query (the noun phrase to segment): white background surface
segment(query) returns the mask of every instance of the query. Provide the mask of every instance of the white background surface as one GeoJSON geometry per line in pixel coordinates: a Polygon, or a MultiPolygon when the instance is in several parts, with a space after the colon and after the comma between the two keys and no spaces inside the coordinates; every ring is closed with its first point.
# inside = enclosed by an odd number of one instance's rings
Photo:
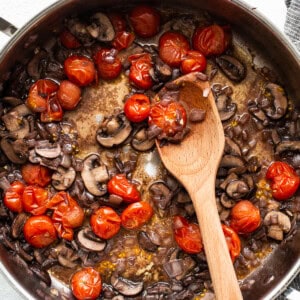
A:
{"type": "MultiPolygon", "coordinates": [[[[38,14],[41,10],[54,3],[58,0],[0,0],[0,16],[13,24],[18,28],[22,27],[28,20],[38,14]]],[[[273,25],[283,32],[286,13],[286,8],[284,0],[243,0],[253,8],[255,8],[264,15],[264,17],[273,23],[273,25]]],[[[4,276],[0,273],[0,299],[11,300],[20,299],[20,295],[13,289],[4,276]]],[[[6,44],[9,39],[7,36],[0,32],[0,51],[5,44],[6,44]]]]}

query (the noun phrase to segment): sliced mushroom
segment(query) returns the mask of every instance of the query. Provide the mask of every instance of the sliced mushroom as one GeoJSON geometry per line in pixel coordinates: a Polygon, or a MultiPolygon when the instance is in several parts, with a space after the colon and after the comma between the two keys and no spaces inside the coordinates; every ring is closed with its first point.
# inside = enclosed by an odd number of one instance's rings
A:
{"type": "Polygon", "coordinates": [[[241,199],[246,196],[249,192],[249,188],[247,184],[242,180],[233,180],[227,185],[226,190],[227,195],[233,199],[234,199],[236,200],[241,199]]]}
{"type": "Polygon", "coordinates": [[[159,208],[163,210],[164,210],[170,205],[173,194],[167,186],[164,181],[155,181],[150,185],[149,190],[151,192],[152,196],[152,200],[156,205],[159,208]]]}
{"type": "MultiPolygon", "coordinates": [[[[79,41],[85,45],[88,45],[92,43],[93,39],[90,34],[87,30],[87,24],[84,23],[79,20],[80,19],[74,18],[70,18],[67,23],[67,26],[69,30],[79,41]]],[[[63,58],[63,59],[64,60],[66,57],[63,58]]]]}
{"type": "Polygon", "coordinates": [[[288,151],[295,151],[300,152],[300,141],[283,141],[279,143],[276,148],[276,154],[280,154],[279,155],[283,152],[288,151]]]}
{"type": "Polygon", "coordinates": [[[58,260],[59,264],[63,266],[64,267],[72,269],[76,268],[77,265],[76,262],[75,262],[69,258],[61,254],[58,255],[58,260]]]}
{"type": "Polygon", "coordinates": [[[112,285],[117,291],[126,296],[134,296],[140,293],[143,289],[143,282],[134,282],[132,281],[116,275],[117,274],[113,274],[111,277],[111,283],[112,285]]]}
{"type": "Polygon", "coordinates": [[[13,238],[17,239],[23,231],[23,228],[25,223],[29,216],[26,213],[22,212],[23,213],[19,213],[15,218],[11,226],[11,234],[13,238]]]}
{"type": "Polygon", "coordinates": [[[172,68],[162,61],[159,57],[160,56],[156,56],[155,59],[155,74],[159,80],[164,81],[164,82],[167,81],[171,78],[172,74],[172,68]]]}
{"type": "Polygon", "coordinates": [[[223,207],[227,208],[231,208],[237,203],[232,199],[228,198],[228,196],[224,193],[223,192],[220,198],[220,201],[223,206],[223,207]]]}
{"type": "Polygon", "coordinates": [[[107,42],[111,41],[113,40],[115,36],[115,32],[112,24],[110,20],[105,14],[99,12],[95,14],[91,17],[92,22],[93,23],[86,28],[90,35],[94,38],[100,41],[107,42]]]}
{"type": "Polygon", "coordinates": [[[61,148],[59,143],[51,143],[47,140],[38,140],[35,146],[35,152],[39,155],[46,158],[50,158],[50,159],[58,157],[61,153],[61,148]]]}
{"type": "Polygon", "coordinates": [[[236,58],[232,56],[226,55],[222,55],[216,58],[216,62],[219,67],[226,76],[231,80],[235,82],[241,82],[246,76],[246,69],[244,65],[236,58]]]}
{"type": "Polygon", "coordinates": [[[101,145],[108,148],[118,145],[122,143],[127,139],[130,134],[132,130],[132,127],[130,123],[127,118],[126,118],[124,113],[117,113],[117,114],[111,117],[104,119],[97,132],[97,140],[100,144],[101,145]]]}
{"type": "Polygon", "coordinates": [[[237,110],[237,105],[234,103],[232,103],[230,97],[225,94],[220,94],[216,99],[217,108],[220,116],[221,121],[226,121],[233,117],[235,114],[237,110]]]}
{"type": "Polygon", "coordinates": [[[147,135],[147,131],[146,128],[142,128],[136,132],[131,141],[131,144],[134,149],[138,151],[147,151],[154,147],[155,141],[155,139],[149,139],[147,135]]]}
{"type": "Polygon", "coordinates": [[[244,160],[239,156],[229,155],[224,155],[222,158],[221,162],[219,167],[228,168],[228,169],[233,168],[243,167],[245,164],[244,160]]]}
{"type": "Polygon", "coordinates": [[[47,52],[44,50],[39,50],[33,57],[29,62],[27,65],[27,73],[35,80],[39,79],[40,77],[40,64],[41,60],[47,57],[47,52]]]}
{"type": "Polygon", "coordinates": [[[174,278],[182,274],[184,270],[184,266],[183,261],[182,259],[173,259],[163,264],[163,267],[166,272],[170,278],[174,278]]]}
{"type": "Polygon", "coordinates": [[[224,189],[222,190],[226,190],[227,185],[233,180],[239,179],[238,178],[238,177],[235,173],[231,173],[223,180],[225,181],[223,181],[219,184],[219,188],[224,189]]]}
{"type": "Polygon", "coordinates": [[[288,216],[281,212],[275,211],[271,211],[265,216],[264,220],[264,224],[269,227],[268,228],[268,233],[267,235],[272,238],[278,240],[283,240],[283,234],[289,232],[291,228],[291,224],[290,220],[288,216]]]}
{"type": "Polygon", "coordinates": [[[10,183],[7,178],[6,176],[5,178],[5,176],[1,174],[0,179],[0,189],[2,189],[5,194],[6,190],[10,187],[10,183]]]}
{"type": "Polygon", "coordinates": [[[147,251],[151,252],[155,252],[157,250],[158,246],[152,242],[150,238],[147,233],[148,232],[142,231],[140,231],[137,236],[138,240],[138,242],[141,248],[147,251]]]}
{"type": "Polygon", "coordinates": [[[88,191],[92,194],[96,196],[100,196],[104,195],[107,191],[107,184],[106,184],[109,178],[109,174],[108,173],[107,168],[101,161],[101,157],[97,154],[91,154],[85,158],[83,162],[83,168],[81,172],[81,176],[85,186],[88,191]]]}
{"type": "Polygon", "coordinates": [[[53,173],[52,178],[52,183],[53,187],[57,190],[65,190],[69,188],[71,186],[75,179],[76,175],[76,171],[71,167],[67,169],[62,167],[58,167],[58,169],[53,173]]]}
{"type": "Polygon", "coordinates": [[[28,155],[28,148],[24,141],[20,139],[13,141],[7,137],[3,137],[1,140],[0,145],[2,150],[7,157],[10,161],[16,164],[23,164],[27,161],[28,155]]]}
{"type": "Polygon", "coordinates": [[[85,249],[89,251],[100,252],[104,250],[106,246],[107,242],[103,240],[96,236],[89,227],[85,227],[78,232],[77,237],[77,241],[80,246],[84,249],[85,249]]]}
{"type": "Polygon", "coordinates": [[[225,147],[224,149],[225,153],[237,156],[241,156],[241,151],[239,145],[233,141],[233,140],[228,137],[225,137],[225,147]]]}

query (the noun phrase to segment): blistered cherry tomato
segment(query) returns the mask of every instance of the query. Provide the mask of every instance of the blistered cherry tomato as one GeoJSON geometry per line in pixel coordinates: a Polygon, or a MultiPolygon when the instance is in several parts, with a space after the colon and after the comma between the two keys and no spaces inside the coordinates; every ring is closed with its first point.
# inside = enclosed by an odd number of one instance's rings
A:
{"type": "Polygon", "coordinates": [[[271,181],[271,185],[272,193],[273,197],[277,200],[286,200],[292,197],[298,189],[300,181],[299,177],[293,168],[288,164],[284,162],[276,161],[270,165],[268,169],[266,174],[266,178],[271,181]]]}
{"type": "Polygon", "coordinates": [[[40,164],[35,164],[27,163],[21,167],[21,174],[25,182],[30,185],[37,185],[41,187],[44,187],[48,185],[51,181],[51,173],[52,173],[50,169],[44,166],[38,165],[40,164]]]}
{"type": "Polygon", "coordinates": [[[226,241],[229,251],[232,261],[234,262],[235,260],[239,255],[241,251],[241,242],[239,237],[237,233],[231,228],[230,227],[223,224],[222,223],[222,227],[225,237],[226,241]]]}
{"type": "Polygon", "coordinates": [[[144,120],[149,116],[150,108],[150,99],[144,94],[135,94],[133,95],[127,99],[124,106],[124,112],[128,120],[132,121],[133,122],[140,122],[144,120]]]}
{"type": "Polygon", "coordinates": [[[62,31],[59,37],[62,45],[68,49],[75,49],[80,47],[81,45],[81,43],[79,41],[69,30],[65,29],[66,30],[62,31]]]}
{"type": "Polygon", "coordinates": [[[14,181],[6,191],[4,197],[3,202],[4,200],[4,205],[9,209],[14,212],[18,212],[19,213],[23,211],[23,207],[22,202],[23,194],[25,187],[23,183],[19,181],[14,181]]]}
{"type": "Polygon", "coordinates": [[[183,74],[191,73],[192,72],[201,72],[205,70],[206,68],[207,62],[205,56],[201,53],[199,51],[191,50],[192,51],[188,51],[186,57],[182,60],[180,68],[183,74]]]}
{"type": "Polygon", "coordinates": [[[40,120],[45,123],[48,122],[61,121],[63,117],[63,111],[61,106],[58,100],[57,95],[54,96],[48,99],[46,111],[41,112],[40,116],[40,120]]]}
{"type": "Polygon", "coordinates": [[[201,252],[203,248],[202,240],[200,230],[198,225],[194,223],[189,223],[184,217],[180,216],[175,216],[173,219],[173,227],[174,237],[176,242],[181,249],[187,253],[191,254],[195,254],[201,252]]]}
{"type": "Polygon", "coordinates": [[[48,195],[48,191],[45,189],[37,186],[33,186],[29,185],[31,186],[26,186],[23,193],[22,202],[23,207],[24,211],[29,212],[34,215],[39,215],[44,214],[47,209],[47,204],[49,200],[48,195]]]}
{"type": "Polygon", "coordinates": [[[181,63],[181,62],[187,54],[190,48],[189,42],[185,36],[180,33],[176,32],[166,32],[160,37],[159,42],[159,55],[162,60],[167,64],[172,67],[179,67],[181,63]]]}
{"type": "Polygon", "coordinates": [[[95,54],[94,59],[98,72],[99,77],[106,80],[109,80],[117,78],[121,72],[122,68],[122,65],[120,60],[116,55],[116,50],[114,49],[110,49],[102,48],[95,54]]]}
{"type": "Polygon", "coordinates": [[[185,108],[179,103],[171,100],[168,104],[164,105],[158,103],[152,106],[150,110],[148,122],[149,126],[155,125],[160,128],[165,135],[169,137],[173,137],[177,133],[183,131],[186,126],[187,121],[187,117],[185,108]]]}
{"type": "Polygon", "coordinates": [[[131,64],[129,76],[130,82],[136,86],[137,87],[143,89],[148,89],[152,87],[153,83],[152,76],[151,78],[150,71],[152,67],[152,62],[151,57],[149,53],[142,53],[140,54],[136,54],[129,56],[128,60],[129,60],[131,64]]]}
{"type": "Polygon", "coordinates": [[[127,48],[132,44],[135,38],[135,36],[133,33],[125,31],[119,31],[118,33],[117,31],[114,39],[112,43],[113,47],[119,51],[127,48]]]}
{"type": "Polygon", "coordinates": [[[50,98],[55,94],[58,89],[58,84],[53,81],[49,79],[40,79],[33,84],[31,85],[26,103],[26,104],[32,111],[37,112],[42,112],[47,110],[47,103],[50,98]]]}
{"type": "Polygon", "coordinates": [[[140,193],[137,189],[135,185],[128,181],[128,180],[124,174],[118,174],[114,176],[109,180],[107,187],[109,193],[112,194],[119,196],[123,199],[123,201],[127,203],[131,203],[136,202],[141,200],[140,197],[140,193]]]}
{"type": "Polygon", "coordinates": [[[81,90],[78,86],[71,82],[67,80],[65,80],[61,82],[57,93],[57,97],[59,102],[61,106],[64,110],[73,110],[78,104],[80,100],[81,96],[81,90]]]}
{"type": "Polygon", "coordinates": [[[246,234],[250,233],[254,231],[260,226],[261,222],[260,210],[249,201],[247,200],[241,200],[232,208],[231,213],[230,227],[234,229],[238,234],[246,234]]]}
{"type": "Polygon", "coordinates": [[[71,279],[71,289],[74,296],[79,300],[92,300],[96,299],[100,295],[102,288],[102,282],[100,274],[96,270],[91,267],[86,267],[82,269],[73,274],[72,278],[71,279]]]}
{"type": "Polygon", "coordinates": [[[121,223],[123,227],[130,230],[139,228],[145,224],[150,220],[153,215],[153,209],[149,203],[144,201],[140,201],[131,204],[122,212],[121,217],[121,223]]]}
{"type": "Polygon", "coordinates": [[[193,48],[199,51],[206,56],[219,55],[223,53],[228,47],[230,42],[230,33],[228,27],[222,27],[218,25],[214,24],[209,26],[197,28],[194,34],[192,39],[193,43],[193,48]]]}
{"type": "Polygon", "coordinates": [[[96,74],[96,70],[94,64],[92,60],[85,56],[76,55],[72,55],[67,58],[64,63],[64,69],[65,73],[70,81],[78,85],[79,86],[86,86],[90,84],[95,80],[96,74]]]}
{"type": "Polygon", "coordinates": [[[54,195],[48,203],[47,207],[53,210],[52,219],[54,225],[57,231],[59,236],[64,239],[71,241],[74,234],[73,229],[81,226],[84,220],[84,212],[77,202],[77,201],[72,198],[67,192],[61,191],[54,195]]]}
{"type": "Polygon", "coordinates": [[[137,6],[131,11],[129,15],[129,19],[134,30],[136,34],[144,38],[148,38],[153,36],[159,32],[160,26],[160,15],[158,11],[154,8],[146,5],[141,5],[137,6]]]}
{"type": "Polygon", "coordinates": [[[90,219],[90,223],[93,231],[95,234],[101,238],[105,239],[109,239],[111,238],[119,232],[120,228],[121,220],[119,216],[112,208],[108,207],[102,207],[100,208],[94,212],[90,219]]]}
{"type": "Polygon", "coordinates": [[[23,231],[25,240],[31,245],[36,248],[40,248],[45,247],[51,244],[57,239],[55,227],[54,226],[51,219],[47,216],[43,215],[39,216],[33,216],[27,219],[24,226],[23,231]]]}

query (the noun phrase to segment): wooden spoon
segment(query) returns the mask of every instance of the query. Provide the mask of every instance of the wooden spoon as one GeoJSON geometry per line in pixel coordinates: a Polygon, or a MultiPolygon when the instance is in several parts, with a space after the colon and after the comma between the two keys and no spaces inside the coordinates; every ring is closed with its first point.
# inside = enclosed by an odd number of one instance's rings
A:
{"type": "MultiPolygon", "coordinates": [[[[188,192],[192,200],[198,220],[200,228],[206,256],[216,297],[219,300],[229,300],[242,299],[242,297],[221,225],[217,209],[215,195],[215,183],[216,173],[223,153],[224,145],[224,132],[210,87],[207,81],[198,80],[199,74],[195,73],[191,73],[175,80],[174,83],[179,85],[179,101],[184,102],[188,112],[191,108],[200,108],[206,110],[206,116],[204,121],[191,124],[191,131],[180,144],[169,144],[159,148],[160,141],[156,141],[157,147],[161,158],[166,168],[181,182],[188,192]],[[203,97],[203,91],[209,91],[208,97],[203,97]]],[[[165,91],[163,90],[155,97],[159,97],[165,91]]]]}

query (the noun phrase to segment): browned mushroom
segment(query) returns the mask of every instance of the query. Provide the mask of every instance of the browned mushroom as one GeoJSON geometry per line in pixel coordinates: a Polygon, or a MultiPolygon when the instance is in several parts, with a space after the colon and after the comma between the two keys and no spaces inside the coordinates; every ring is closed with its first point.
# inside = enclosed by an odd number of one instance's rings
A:
{"type": "Polygon", "coordinates": [[[80,246],[88,251],[92,251],[99,252],[104,250],[106,246],[106,241],[101,239],[95,235],[89,227],[84,227],[78,232],[77,237],[77,241],[80,246]]]}
{"type": "Polygon", "coordinates": [[[283,240],[283,234],[289,232],[291,228],[291,223],[289,217],[283,213],[278,211],[271,211],[265,216],[264,220],[264,224],[268,227],[268,236],[272,238],[280,241],[283,240]]]}
{"type": "Polygon", "coordinates": [[[112,285],[117,291],[126,296],[134,296],[140,293],[143,289],[143,282],[134,282],[130,280],[124,278],[115,274],[114,273],[111,277],[111,283],[112,285]]]}
{"type": "Polygon", "coordinates": [[[131,141],[131,144],[134,149],[138,151],[147,151],[154,147],[155,141],[155,139],[149,139],[148,137],[146,128],[142,128],[136,132],[131,141]]]}
{"type": "Polygon", "coordinates": [[[65,190],[69,188],[73,183],[75,179],[76,175],[75,169],[71,167],[67,169],[62,167],[58,167],[56,171],[52,174],[52,183],[53,187],[57,190],[65,190]]]}
{"type": "Polygon", "coordinates": [[[241,82],[246,76],[246,69],[244,65],[235,57],[228,55],[222,55],[216,58],[216,62],[219,67],[224,74],[231,80],[235,82],[241,82]]]}
{"type": "Polygon", "coordinates": [[[91,36],[99,41],[108,42],[113,40],[115,36],[115,32],[112,24],[109,18],[104,14],[100,12],[98,12],[91,17],[91,22],[92,22],[88,27],[87,25],[86,29],[91,36]]]}
{"type": "Polygon", "coordinates": [[[7,137],[3,137],[1,140],[0,145],[2,150],[7,157],[10,161],[16,164],[23,164],[27,161],[28,155],[28,148],[23,139],[19,139],[15,141],[13,141],[7,137]]]}

